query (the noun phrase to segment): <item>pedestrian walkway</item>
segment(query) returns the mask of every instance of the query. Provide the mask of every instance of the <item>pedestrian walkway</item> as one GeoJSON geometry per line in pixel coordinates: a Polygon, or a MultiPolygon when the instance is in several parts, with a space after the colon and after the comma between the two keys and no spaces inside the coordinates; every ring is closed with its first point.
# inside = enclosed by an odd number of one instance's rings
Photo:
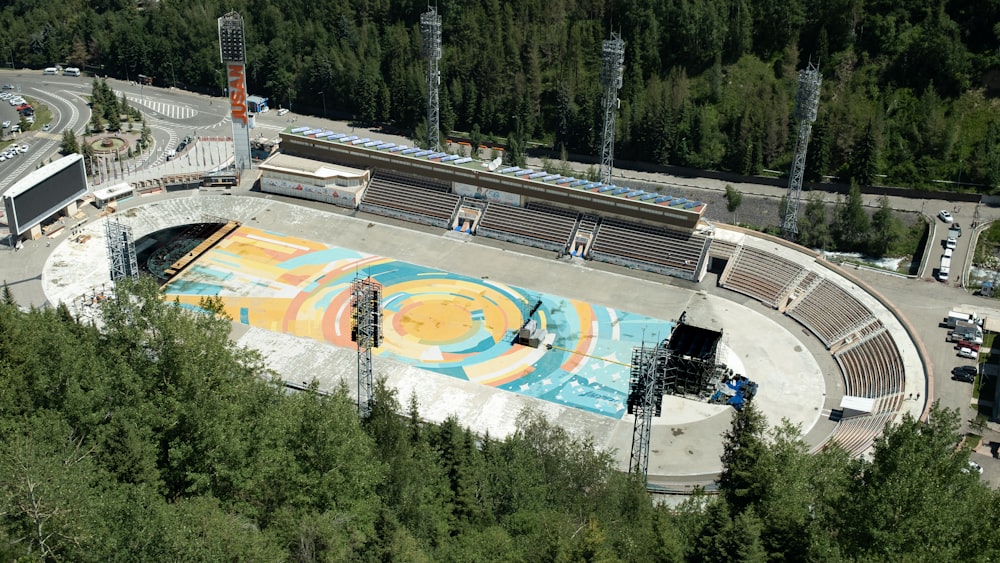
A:
{"type": "MultiPolygon", "coordinates": [[[[164,102],[148,98],[142,97],[136,98],[134,94],[127,95],[129,103],[135,106],[149,110],[159,117],[170,119],[190,119],[194,117],[198,114],[197,110],[189,106],[181,104],[164,102]]],[[[122,91],[114,91],[118,98],[122,96],[122,91]]]]}

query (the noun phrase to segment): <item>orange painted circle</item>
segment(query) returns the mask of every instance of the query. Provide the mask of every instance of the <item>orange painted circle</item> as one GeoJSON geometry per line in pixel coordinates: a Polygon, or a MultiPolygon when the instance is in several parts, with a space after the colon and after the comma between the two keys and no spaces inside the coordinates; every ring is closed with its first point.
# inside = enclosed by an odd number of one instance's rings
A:
{"type": "Polygon", "coordinates": [[[423,296],[418,299],[413,299],[397,313],[395,320],[398,324],[399,332],[413,337],[423,344],[443,344],[459,342],[477,331],[480,321],[473,320],[471,312],[462,300],[451,298],[435,298],[423,296]]]}

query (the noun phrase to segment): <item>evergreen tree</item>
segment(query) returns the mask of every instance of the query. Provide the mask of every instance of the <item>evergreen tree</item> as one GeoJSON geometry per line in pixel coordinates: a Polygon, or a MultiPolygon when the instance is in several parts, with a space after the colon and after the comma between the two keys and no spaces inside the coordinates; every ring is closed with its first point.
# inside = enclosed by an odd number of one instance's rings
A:
{"type": "Polygon", "coordinates": [[[863,199],[858,184],[852,182],[846,201],[838,210],[834,233],[839,247],[844,249],[862,251],[868,238],[869,218],[863,207],[863,199]]]}
{"type": "Polygon", "coordinates": [[[742,410],[733,412],[731,428],[724,434],[724,448],[722,458],[723,468],[719,481],[720,492],[733,513],[738,514],[761,500],[768,489],[768,482],[757,478],[766,473],[758,465],[764,458],[767,446],[765,441],[764,434],[767,428],[764,416],[751,401],[742,410]]]}
{"type": "Polygon", "coordinates": [[[73,131],[69,129],[63,131],[61,144],[60,148],[60,152],[66,155],[80,152],[80,148],[76,137],[73,131]]]}
{"type": "Polygon", "coordinates": [[[849,178],[852,183],[864,186],[874,185],[878,169],[878,148],[872,122],[869,122],[862,134],[852,149],[850,163],[849,178]]]}
{"type": "Polygon", "coordinates": [[[743,196],[741,192],[728,184],[725,187],[725,196],[727,204],[727,210],[731,213],[733,213],[733,223],[737,223],[736,216],[737,212],[742,203],[743,196]]]}
{"type": "Polygon", "coordinates": [[[880,201],[880,207],[872,216],[868,239],[868,254],[873,257],[883,257],[891,250],[902,235],[902,226],[894,214],[887,196],[881,196],[880,201]]]}

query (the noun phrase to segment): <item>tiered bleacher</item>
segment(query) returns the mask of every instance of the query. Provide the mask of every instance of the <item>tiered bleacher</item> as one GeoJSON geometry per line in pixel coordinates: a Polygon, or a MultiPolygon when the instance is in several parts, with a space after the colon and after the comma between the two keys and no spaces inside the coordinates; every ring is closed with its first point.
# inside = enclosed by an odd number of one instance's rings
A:
{"type": "Polygon", "coordinates": [[[592,259],[638,269],[656,272],[691,280],[697,279],[697,273],[707,251],[711,240],[701,235],[642,225],[614,219],[605,218],[597,230],[596,237],[592,244],[590,255],[592,259]]]}
{"type": "Polygon", "coordinates": [[[747,295],[772,307],[777,308],[782,298],[786,295],[790,286],[804,270],[801,266],[779,256],[749,246],[740,246],[720,280],[720,286],[747,295]]]}
{"type": "Polygon", "coordinates": [[[447,192],[447,187],[428,180],[380,171],[374,173],[360,205],[361,210],[367,212],[448,229],[461,197],[447,192]]]}
{"type": "Polygon", "coordinates": [[[891,421],[903,404],[904,367],[902,357],[890,334],[878,322],[869,326],[866,335],[854,345],[834,355],[844,374],[845,386],[845,395],[875,399],[872,413],[842,420],[831,439],[855,455],[862,453],[882,432],[885,424],[891,421]]]}
{"type": "Polygon", "coordinates": [[[828,348],[842,342],[843,348],[834,348],[833,356],[843,374],[845,385],[845,397],[861,398],[861,409],[842,419],[828,439],[815,448],[820,450],[825,444],[837,443],[853,455],[864,454],[902,408],[904,399],[905,368],[902,355],[891,334],[883,323],[874,316],[871,310],[847,291],[823,276],[776,255],[746,246],[739,246],[720,280],[720,285],[747,295],[775,307],[787,295],[796,297],[786,313],[817,336],[828,348]]]}
{"type": "Polygon", "coordinates": [[[828,441],[816,449],[821,449],[824,445],[834,442],[841,446],[852,456],[859,456],[867,450],[881,434],[885,426],[891,422],[895,416],[896,412],[886,412],[879,414],[854,417],[841,420],[828,441]]]}
{"type": "Polygon", "coordinates": [[[476,234],[534,247],[547,249],[559,252],[565,250],[576,223],[576,218],[564,213],[552,213],[547,210],[537,209],[529,209],[491,202],[479,222],[476,234]]]}
{"type": "Polygon", "coordinates": [[[861,303],[846,291],[832,282],[824,279],[804,295],[799,297],[786,312],[790,316],[814,333],[828,348],[833,344],[856,330],[862,325],[870,322],[873,317],[872,313],[861,303]]]}

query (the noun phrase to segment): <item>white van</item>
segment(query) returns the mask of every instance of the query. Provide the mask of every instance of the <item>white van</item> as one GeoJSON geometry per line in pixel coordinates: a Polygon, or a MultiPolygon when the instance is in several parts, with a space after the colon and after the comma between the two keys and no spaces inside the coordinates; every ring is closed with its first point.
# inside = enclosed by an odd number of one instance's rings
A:
{"type": "Polygon", "coordinates": [[[81,72],[79,68],[73,67],[69,67],[63,70],[63,76],[70,76],[77,77],[81,76],[81,72]]]}
{"type": "Polygon", "coordinates": [[[58,69],[55,67],[49,67],[45,69],[44,68],[43,75],[58,75],[58,69]]]}

